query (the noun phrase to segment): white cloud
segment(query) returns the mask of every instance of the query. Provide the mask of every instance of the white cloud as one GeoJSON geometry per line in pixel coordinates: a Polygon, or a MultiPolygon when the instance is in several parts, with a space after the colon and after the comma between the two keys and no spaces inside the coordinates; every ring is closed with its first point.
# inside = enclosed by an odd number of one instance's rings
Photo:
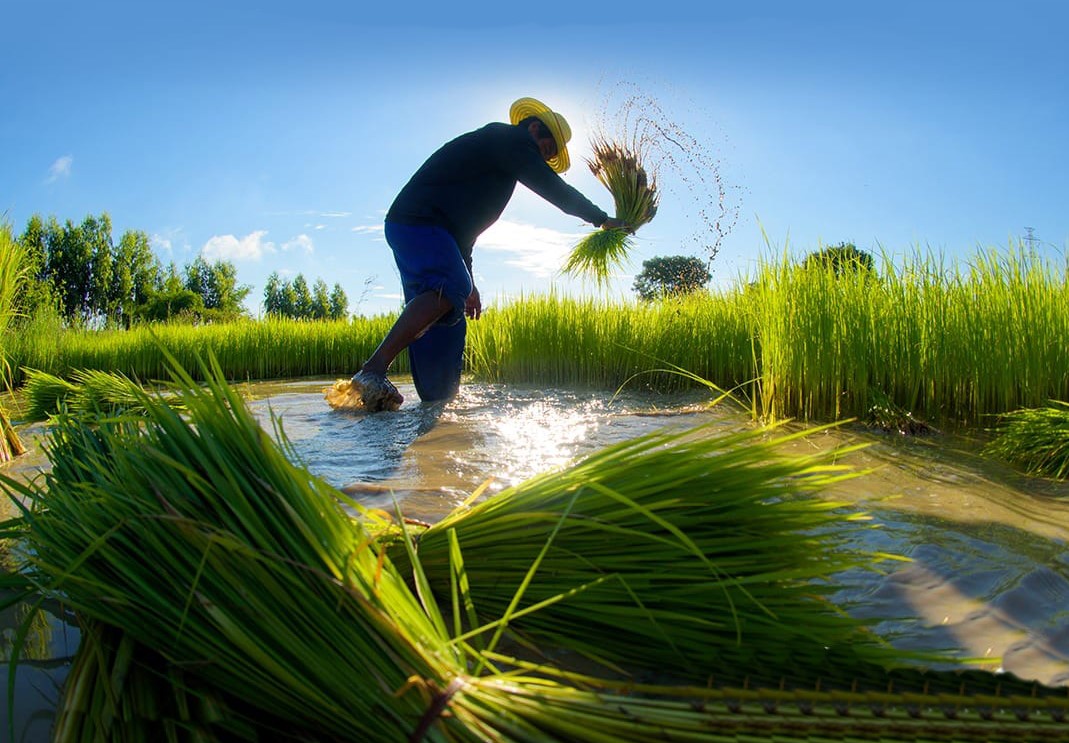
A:
{"type": "Polygon", "coordinates": [[[201,251],[206,260],[213,261],[222,260],[247,261],[258,261],[266,253],[272,253],[277,252],[274,243],[262,239],[267,233],[266,229],[253,232],[242,238],[238,238],[233,235],[214,236],[207,241],[201,251]]]}
{"type": "Polygon", "coordinates": [[[284,243],[281,247],[284,252],[295,250],[301,250],[309,254],[314,251],[314,246],[311,238],[304,234],[301,234],[291,240],[284,243]]]}
{"type": "Polygon", "coordinates": [[[479,237],[476,246],[477,251],[489,250],[514,254],[504,262],[543,279],[555,276],[567,255],[584,233],[567,233],[503,219],[496,222],[479,237]]]}
{"type": "Polygon", "coordinates": [[[325,218],[342,218],[350,216],[352,212],[323,212],[318,215],[325,218]]]}
{"type": "Polygon", "coordinates": [[[377,225],[360,225],[352,228],[353,232],[369,234],[378,233],[382,233],[384,230],[384,225],[379,224],[377,225]]]}
{"type": "Polygon", "coordinates": [[[150,245],[158,252],[164,252],[170,255],[173,251],[172,240],[158,234],[153,234],[150,238],[150,245]]]}
{"type": "Polygon", "coordinates": [[[62,178],[66,178],[70,176],[73,159],[72,155],[66,155],[59,158],[53,162],[49,169],[49,174],[45,183],[52,183],[62,178]]]}

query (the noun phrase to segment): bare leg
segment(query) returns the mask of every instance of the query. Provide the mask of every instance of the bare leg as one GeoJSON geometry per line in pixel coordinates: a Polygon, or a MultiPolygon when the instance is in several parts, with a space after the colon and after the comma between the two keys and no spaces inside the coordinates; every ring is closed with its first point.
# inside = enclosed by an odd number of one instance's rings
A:
{"type": "Polygon", "coordinates": [[[407,304],[389,332],[372,355],[364,364],[361,370],[377,374],[384,375],[396,356],[453,307],[452,303],[438,291],[429,291],[415,297],[407,304]]]}

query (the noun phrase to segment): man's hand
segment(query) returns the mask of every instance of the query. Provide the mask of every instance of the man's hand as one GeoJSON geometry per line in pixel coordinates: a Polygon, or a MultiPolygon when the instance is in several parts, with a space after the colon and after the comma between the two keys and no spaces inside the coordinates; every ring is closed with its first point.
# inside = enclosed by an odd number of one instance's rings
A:
{"type": "Polygon", "coordinates": [[[616,218],[610,217],[603,222],[601,226],[602,229],[623,229],[632,234],[634,233],[634,229],[624,221],[616,218]]]}
{"type": "Polygon", "coordinates": [[[474,286],[465,303],[465,315],[471,319],[476,320],[480,318],[482,311],[481,297],[478,290],[474,286]]]}

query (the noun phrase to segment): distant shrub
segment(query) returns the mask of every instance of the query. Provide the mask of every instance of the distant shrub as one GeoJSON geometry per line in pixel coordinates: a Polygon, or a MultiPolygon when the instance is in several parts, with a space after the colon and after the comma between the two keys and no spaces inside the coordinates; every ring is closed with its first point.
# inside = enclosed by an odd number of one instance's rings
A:
{"type": "Polygon", "coordinates": [[[690,294],[704,287],[712,277],[705,263],[694,256],[668,256],[652,258],[643,262],[643,269],[636,277],[633,288],[641,299],[648,301],[665,297],[690,294]]]}

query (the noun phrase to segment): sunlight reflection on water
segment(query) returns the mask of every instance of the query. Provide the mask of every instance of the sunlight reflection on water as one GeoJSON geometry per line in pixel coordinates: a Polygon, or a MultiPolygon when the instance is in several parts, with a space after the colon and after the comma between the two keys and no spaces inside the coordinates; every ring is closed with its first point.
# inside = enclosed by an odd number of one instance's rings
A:
{"type": "Polygon", "coordinates": [[[367,414],[331,410],[322,399],[323,383],[295,382],[250,405],[266,424],[270,413],[283,420],[283,430],[301,462],[329,483],[361,497],[369,506],[389,506],[395,497],[408,516],[429,520],[442,516],[488,479],[491,493],[548,470],[560,467],[578,456],[666,425],[689,426],[716,419],[731,427],[742,422],[737,413],[707,407],[708,396],[691,393],[672,395],[583,393],[575,391],[504,385],[467,385],[449,405],[419,403],[410,384],[398,384],[407,401],[396,413],[367,414]]]}

